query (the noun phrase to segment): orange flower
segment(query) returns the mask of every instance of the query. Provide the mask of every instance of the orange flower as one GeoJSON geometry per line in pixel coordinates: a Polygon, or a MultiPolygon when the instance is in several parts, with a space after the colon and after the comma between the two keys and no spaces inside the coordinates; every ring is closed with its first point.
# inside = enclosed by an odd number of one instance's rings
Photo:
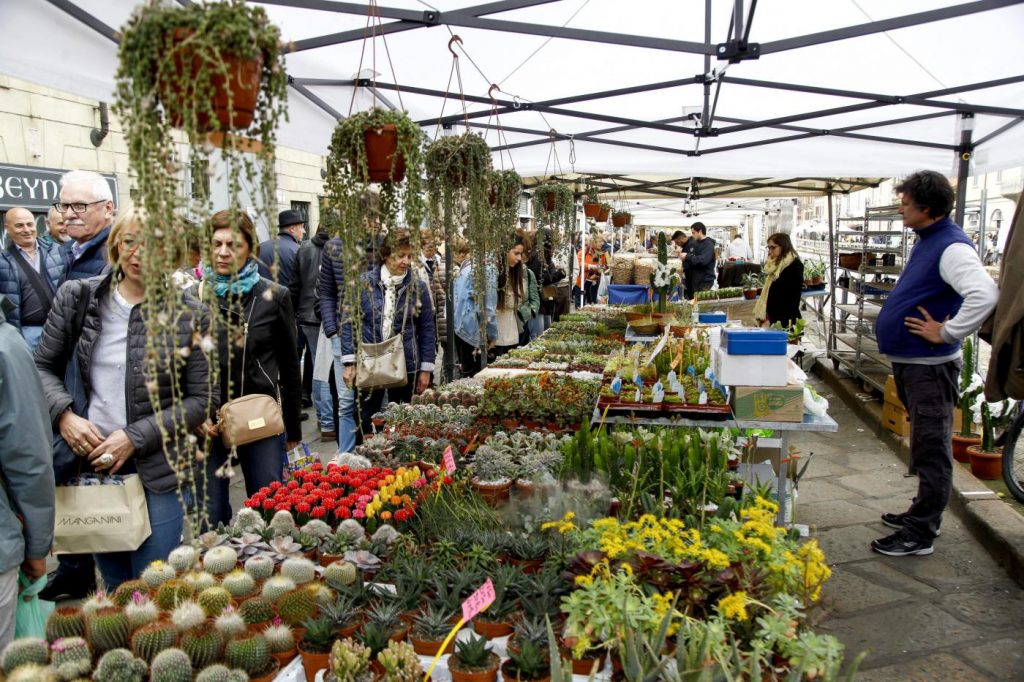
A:
{"type": "Polygon", "coordinates": [[[385,521],[389,521],[392,517],[392,513],[389,511],[383,511],[380,515],[381,520],[385,521]]]}
{"type": "Polygon", "coordinates": [[[392,496],[389,501],[391,505],[395,506],[399,506],[400,505],[402,501],[400,497],[396,496],[392,496]]]}

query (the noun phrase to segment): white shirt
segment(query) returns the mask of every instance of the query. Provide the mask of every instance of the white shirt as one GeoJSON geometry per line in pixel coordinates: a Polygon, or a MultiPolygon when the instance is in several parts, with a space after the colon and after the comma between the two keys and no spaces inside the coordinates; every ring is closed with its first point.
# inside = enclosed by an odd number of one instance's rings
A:
{"type": "Polygon", "coordinates": [[[41,255],[38,246],[35,250],[33,255],[21,247],[16,244],[15,245],[22,257],[31,265],[34,270],[38,272],[40,269],[40,259],[41,255]]]}
{"type": "Polygon", "coordinates": [[[750,249],[746,241],[742,237],[738,236],[727,246],[725,257],[739,259],[748,260],[751,258],[750,249]]]}

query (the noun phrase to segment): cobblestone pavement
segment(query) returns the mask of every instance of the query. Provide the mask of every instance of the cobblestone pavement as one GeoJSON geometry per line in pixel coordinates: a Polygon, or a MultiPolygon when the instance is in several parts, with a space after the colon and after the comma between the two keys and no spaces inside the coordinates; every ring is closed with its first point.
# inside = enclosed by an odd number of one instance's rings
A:
{"type": "Polygon", "coordinates": [[[806,456],[813,454],[807,473],[800,483],[794,520],[811,526],[833,571],[813,620],[818,631],[834,634],[846,645],[849,661],[862,651],[868,652],[855,679],[859,681],[1024,680],[1024,591],[1006,575],[954,514],[947,512],[933,555],[896,558],[873,553],[868,542],[893,532],[878,517],[884,511],[905,512],[916,489],[916,478],[909,478],[901,461],[839,397],[818,382],[818,388],[830,401],[830,414],[841,425],[837,434],[793,434],[789,440],[806,456]]]}

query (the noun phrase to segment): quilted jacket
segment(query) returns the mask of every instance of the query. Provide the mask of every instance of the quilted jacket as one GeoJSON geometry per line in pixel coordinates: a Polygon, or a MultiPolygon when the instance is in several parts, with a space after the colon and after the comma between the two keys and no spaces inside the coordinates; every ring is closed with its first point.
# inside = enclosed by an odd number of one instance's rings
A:
{"type": "MultiPolygon", "coordinates": [[[[16,306],[7,317],[7,322],[20,329],[21,292],[22,288],[21,279],[23,275],[20,268],[14,259],[22,257],[19,253],[14,253],[7,249],[2,249],[0,253],[0,294],[4,295],[16,306]]],[[[60,284],[65,272],[65,261],[57,245],[37,239],[37,248],[45,270],[45,279],[54,293],[60,284]]],[[[30,286],[27,282],[24,286],[30,286]]]]}

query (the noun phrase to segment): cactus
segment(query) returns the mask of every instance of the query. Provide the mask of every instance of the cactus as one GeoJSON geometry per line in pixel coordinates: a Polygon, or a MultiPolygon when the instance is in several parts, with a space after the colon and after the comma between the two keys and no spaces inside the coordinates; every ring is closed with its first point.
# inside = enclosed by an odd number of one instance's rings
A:
{"type": "Polygon", "coordinates": [[[112,649],[128,647],[131,628],[129,620],[122,610],[114,608],[102,609],[86,619],[86,637],[94,653],[99,656],[112,649]]]}
{"type": "Polygon", "coordinates": [[[218,630],[208,624],[203,624],[184,633],[181,639],[180,648],[188,654],[194,669],[199,670],[215,663],[220,657],[224,642],[224,638],[218,630]]]}
{"type": "Polygon", "coordinates": [[[215,586],[207,588],[200,593],[198,597],[198,602],[202,607],[208,616],[214,617],[221,613],[225,608],[231,604],[231,593],[223,587],[219,586],[215,586]]]}
{"type": "Polygon", "coordinates": [[[362,525],[354,519],[345,519],[339,526],[337,530],[337,534],[344,536],[351,540],[354,544],[362,541],[365,537],[365,531],[362,525]]]}
{"type": "Polygon", "coordinates": [[[194,588],[191,584],[184,580],[176,579],[172,579],[161,584],[157,591],[155,599],[157,606],[164,611],[171,611],[179,604],[189,600],[194,592],[194,588]]]}
{"type": "Polygon", "coordinates": [[[175,646],[178,634],[176,628],[171,624],[160,622],[153,622],[139,628],[131,637],[131,650],[135,656],[143,660],[148,664],[162,651],[175,646]]]}
{"type": "Polygon", "coordinates": [[[224,656],[225,662],[229,667],[241,669],[251,676],[263,673],[267,670],[271,656],[269,647],[262,635],[257,634],[231,640],[226,645],[224,656]]]}
{"type": "Polygon", "coordinates": [[[265,629],[262,634],[267,643],[269,648],[272,653],[283,653],[295,649],[296,645],[295,637],[290,627],[282,623],[280,619],[275,619],[274,623],[265,629]]]}
{"type": "Polygon", "coordinates": [[[176,577],[177,574],[173,567],[168,564],[158,560],[151,563],[142,573],[142,580],[148,585],[150,589],[156,589],[165,582],[176,577]]]}
{"type": "Polygon", "coordinates": [[[284,622],[290,625],[297,625],[314,615],[317,609],[317,604],[315,596],[307,590],[299,588],[285,594],[278,598],[274,603],[275,610],[284,622]]]}
{"type": "Polygon", "coordinates": [[[196,562],[197,556],[195,548],[189,545],[182,545],[175,549],[169,554],[167,562],[177,573],[182,574],[192,569],[196,562]]]}
{"type": "Polygon", "coordinates": [[[180,649],[172,648],[164,651],[157,655],[150,666],[150,676],[151,682],[192,682],[193,674],[192,667],[188,655],[180,649]]]}
{"type": "Polygon", "coordinates": [[[85,640],[80,637],[69,637],[56,640],[51,646],[51,665],[62,680],[72,680],[89,674],[92,670],[92,659],[89,647],[85,640]]]}
{"type": "Polygon", "coordinates": [[[20,666],[6,678],[6,682],[58,682],[59,678],[54,670],[48,666],[43,665],[36,663],[29,663],[20,666]]]}
{"type": "Polygon", "coordinates": [[[146,662],[133,656],[131,652],[125,649],[115,649],[106,653],[99,661],[93,676],[93,682],[143,682],[148,672],[148,666],[146,662]]]}
{"type": "Polygon", "coordinates": [[[316,576],[316,571],[314,563],[306,558],[302,557],[288,558],[283,562],[280,571],[281,575],[290,579],[297,585],[302,585],[310,582],[314,580],[316,576]]]}
{"type": "Polygon", "coordinates": [[[290,592],[296,588],[296,584],[290,579],[284,576],[273,576],[263,585],[262,596],[273,601],[277,600],[281,595],[290,592]]]}
{"type": "Polygon", "coordinates": [[[385,671],[382,679],[386,682],[418,682],[425,675],[419,660],[419,657],[411,645],[405,642],[399,642],[391,641],[385,650],[378,654],[377,659],[385,671]]]}
{"type": "Polygon", "coordinates": [[[350,638],[342,640],[336,640],[333,645],[329,660],[328,669],[333,672],[336,682],[363,682],[372,678],[372,674],[369,669],[370,650],[358,642],[350,638]]]}
{"type": "Polygon", "coordinates": [[[326,523],[319,519],[313,519],[308,522],[299,529],[300,533],[310,535],[317,538],[318,540],[322,540],[327,537],[332,533],[330,526],[326,523]]]}
{"type": "Polygon", "coordinates": [[[215,620],[215,628],[226,638],[230,638],[241,634],[245,632],[247,628],[247,624],[241,614],[229,605],[215,620]]]}
{"type": "Polygon", "coordinates": [[[245,571],[236,569],[224,577],[221,585],[230,593],[232,597],[237,599],[249,596],[254,593],[256,586],[255,579],[245,571]]]}
{"type": "Polygon", "coordinates": [[[195,602],[190,601],[180,604],[171,614],[171,621],[179,632],[183,632],[191,629],[203,623],[206,619],[206,615],[202,608],[195,602]]]}
{"type": "Polygon", "coordinates": [[[275,513],[269,525],[274,532],[274,536],[292,535],[298,531],[293,517],[290,512],[282,510],[275,513]]]}
{"type": "Polygon", "coordinates": [[[274,616],[272,602],[266,598],[260,597],[254,597],[240,604],[239,611],[245,622],[250,625],[262,623],[271,620],[274,616]]]}
{"type": "Polygon", "coordinates": [[[92,595],[82,603],[81,608],[83,614],[86,618],[94,614],[102,609],[106,609],[116,606],[112,600],[102,591],[98,591],[92,595]]]}
{"type": "Polygon", "coordinates": [[[218,546],[209,550],[203,558],[203,567],[206,572],[215,575],[222,575],[227,573],[234,569],[238,562],[238,557],[237,553],[233,548],[226,546],[218,546]]]}
{"type": "Polygon", "coordinates": [[[335,591],[328,587],[318,582],[314,582],[302,587],[312,594],[317,602],[318,606],[323,607],[329,606],[335,602],[337,596],[335,591]]]}
{"type": "Polygon", "coordinates": [[[343,560],[338,560],[328,565],[325,570],[324,575],[324,579],[327,584],[337,588],[345,587],[354,583],[357,577],[357,569],[353,563],[343,560]]]}
{"type": "Polygon", "coordinates": [[[238,513],[234,523],[234,527],[244,532],[254,533],[258,533],[266,528],[266,523],[260,513],[250,508],[243,508],[238,513]]]}
{"type": "Polygon", "coordinates": [[[257,581],[270,579],[273,574],[275,566],[275,562],[270,557],[263,555],[259,555],[250,558],[245,562],[244,567],[245,571],[257,581]]]}
{"type": "Polygon", "coordinates": [[[112,594],[111,599],[116,606],[123,608],[132,601],[133,594],[137,592],[145,594],[149,592],[149,587],[141,578],[124,582],[112,594]]]}
{"type": "Polygon", "coordinates": [[[232,670],[221,664],[217,664],[206,668],[199,673],[195,679],[195,682],[249,682],[249,677],[244,671],[238,670],[232,670]]]}
{"type": "Polygon", "coordinates": [[[84,636],[84,617],[80,609],[76,607],[59,607],[52,612],[48,618],[45,627],[46,639],[52,643],[61,638],[80,636],[84,636]]]}
{"type": "Polygon", "coordinates": [[[382,543],[388,546],[392,545],[399,538],[399,533],[391,526],[387,524],[382,524],[371,537],[371,542],[378,543],[382,543]]]}
{"type": "Polygon", "coordinates": [[[28,664],[37,664],[45,666],[49,660],[49,646],[45,640],[36,638],[22,638],[11,642],[4,650],[0,658],[0,666],[5,674],[9,675],[18,667],[28,664]]]}
{"type": "Polygon", "coordinates": [[[193,586],[194,592],[200,592],[209,587],[217,585],[217,579],[212,575],[203,571],[192,571],[184,576],[184,580],[193,586]]]}
{"type": "Polygon", "coordinates": [[[155,621],[159,615],[159,611],[155,603],[150,599],[148,595],[138,592],[132,594],[132,599],[124,608],[124,612],[129,621],[130,626],[133,631],[147,624],[155,621]]]}

